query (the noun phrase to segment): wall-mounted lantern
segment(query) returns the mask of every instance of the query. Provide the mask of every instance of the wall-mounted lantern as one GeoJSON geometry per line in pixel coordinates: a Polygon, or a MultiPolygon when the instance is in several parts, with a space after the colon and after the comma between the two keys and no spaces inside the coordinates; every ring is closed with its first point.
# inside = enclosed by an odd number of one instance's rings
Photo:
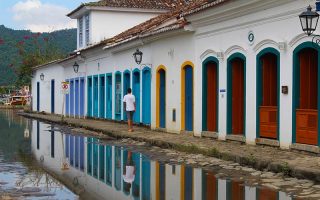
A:
{"type": "Polygon", "coordinates": [[[79,69],[79,65],[76,61],[73,66],[73,69],[75,73],[78,73],[79,69]]]}
{"type": "Polygon", "coordinates": [[[44,81],[44,75],[45,74],[41,73],[40,78],[41,81],[44,81]]]}
{"type": "Polygon", "coordinates": [[[317,0],[316,5],[317,10],[316,11],[312,11],[312,7],[310,5],[308,6],[306,11],[302,12],[299,16],[302,29],[308,36],[313,36],[312,42],[316,45],[319,45],[320,43],[320,35],[313,35],[314,31],[316,31],[319,19],[319,15],[317,12],[320,8],[320,0],[317,0]]]}
{"type": "Polygon", "coordinates": [[[133,54],[135,61],[138,65],[141,64],[142,60],[143,53],[138,49],[137,48],[136,52],[133,53],[133,54]]]}

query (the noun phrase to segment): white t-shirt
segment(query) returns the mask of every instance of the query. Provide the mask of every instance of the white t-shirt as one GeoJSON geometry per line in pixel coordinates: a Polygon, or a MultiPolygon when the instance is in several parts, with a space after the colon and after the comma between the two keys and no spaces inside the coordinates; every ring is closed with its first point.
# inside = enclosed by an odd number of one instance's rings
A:
{"type": "Polygon", "coordinates": [[[128,183],[132,183],[134,181],[135,177],[134,170],[134,166],[126,166],[126,174],[123,175],[123,178],[124,182],[128,183]]]}
{"type": "Polygon", "coordinates": [[[131,94],[128,94],[124,96],[123,101],[124,102],[126,103],[126,111],[135,111],[135,105],[134,107],[135,100],[135,96],[131,94]]]}

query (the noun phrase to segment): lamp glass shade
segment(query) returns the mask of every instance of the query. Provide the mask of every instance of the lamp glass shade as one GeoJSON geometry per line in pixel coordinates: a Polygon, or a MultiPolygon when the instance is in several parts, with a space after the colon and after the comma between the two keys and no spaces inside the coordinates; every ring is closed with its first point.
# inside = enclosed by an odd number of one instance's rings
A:
{"type": "Polygon", "coordinates": [[[44,79],[44,75],[45,74],[41,73],[40,78],[41,81],[45,80],[44,79]]]}
{"type": "Polygon", "coordinates": [[[134,54],[133,54],[135,61],[137,64],[141,64],[142,60],[143,53],[142,53],[138,48],[134,54]]]}
{"type": "Polygon", "coordinates": [[[312,11],[312,10],[311,6],[309,6],[306,11],[300,14],[299,16],[301,24],[302,30],[309,36],[316,30],[319,18],[319,14],[316,12],[312,11]]]}
{"type": "Polygon", "coordinates": [[[78,73],[79,67],[79,65],[76,61],[73,66],[74,72],[77,73],[78,73]]]}

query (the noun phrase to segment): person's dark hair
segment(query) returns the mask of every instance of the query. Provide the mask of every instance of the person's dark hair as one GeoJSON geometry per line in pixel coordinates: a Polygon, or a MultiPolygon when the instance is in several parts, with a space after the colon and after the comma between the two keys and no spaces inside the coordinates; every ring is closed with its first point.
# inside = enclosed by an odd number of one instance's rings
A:
{"type": "Polygon", "coordinates": [[[128,88],[127,91],[129,94],[132,92],[131,88],[128,88]]]}

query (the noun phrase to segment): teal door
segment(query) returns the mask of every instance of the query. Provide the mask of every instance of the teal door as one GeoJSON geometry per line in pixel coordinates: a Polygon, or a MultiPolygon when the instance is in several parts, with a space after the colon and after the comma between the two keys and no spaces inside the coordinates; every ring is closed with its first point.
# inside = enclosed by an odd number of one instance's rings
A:
{"type": "Polygon", "coordinates": [[[100,83],[99,81],[100,87],[100,94],[99,109],[99,117],[101,118],[105,118],[105,76],[103,75],[101,76],[100,77],[100,83]]]}
{"type": "Polygon", "coordinates": [[[112,75],[107,75],[106,82],[107,83],[106,88],[106,115],[107,119],[112,119],[112,75]]]}
{"type": "Polygon", "coordinates": [[[143,70],[142,75],[142,123],[146,125],[150,125],[151,123],[151,72],[149,68],[147,68],[143,70]]]}
{"type": "Polygon", "coordinates": [[[93,117],[99,118],[97,117],[99,117],[98,114],[99,116],[98,109],[98,101],[99,103],[98,94],[98,89],[99,91],[98,84],[98,76],[94,76],[93,81],[93,117]]]}
{"type": "MultiPolygon", "coordinates": [[[[93,116],[92,113],[92,88],[93,90],[92,83],[92,77],[88,77],[88,84],[87,99],[88,97],[87,102],[87,115],[88,117],[92,117],[93,116]]],[[[68,98],[67,103],[69,99],[68,96],[70,95],[67,95],[67,100],[68,98]]],[[[66,104],[69,105],[69,104],[70,103],[66,104]]],[[[69,113],[68,111],[67,114],[69,113]]],[[[69,110],[68,108],[67,110],[69,110]]]]}
{"type": "Polygon", "coordinates": [[[165,128],[166,126],[166,122],[165,124],[166,118],[166,107],[165,103],[166,97],[166,75],[164,70],[161,70],[159,71],[160,75],[160,83],[159,100],[159,105],[160,107],[159,112],[160,124],[160,128],[165,128]]]}
{"type": "Polygon", "coordinates": [[[134,118],[133,119],[135,123],[140,123],[140,71],[135,71],[133,74],[133,87],[132,85],[133,93],[134,97],[135,95],[136,105],[136,110],[134,114],[134,118]]]}
{"type": "Polygon", "coordinates": [[[115,119],[117,120],[121,120],[121,106],[122,102],[121,85],[121,75],[120,73],[116,73],[115,78],[115,119]]]}
{"type": "MultiPolygon", "coordinates": [[[[127,94],[127,89],[130,88],[130,73],[131,72],[127,71],[125,73],[124,71],[123,84],[123,96],[127,94]]],[[[127,116],[125,112],[124,112],[123,116],[123,120],[127,121],[125,120],[127,120],[127,116]]],[[[125,111],[125,107],[123,110],[125,111]]]]}

